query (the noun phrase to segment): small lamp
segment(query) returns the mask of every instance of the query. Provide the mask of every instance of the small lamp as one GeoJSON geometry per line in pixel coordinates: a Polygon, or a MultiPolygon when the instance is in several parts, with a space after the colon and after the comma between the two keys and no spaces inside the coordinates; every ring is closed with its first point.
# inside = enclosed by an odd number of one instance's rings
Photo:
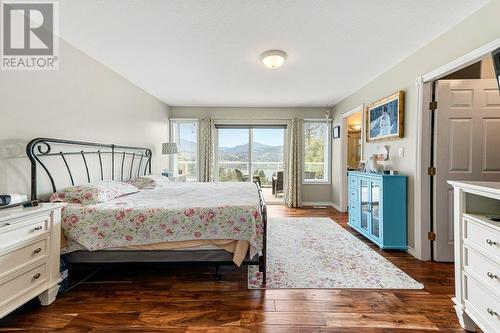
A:
{"type": "MultiPolygon", "coordinates": [[[[177,154],[178,152],[178,148],[176,143],[172,142],[167,142],[169,143],[162,143],[162,154],[164,155],[168,155],[177,154]]],[[[170,176],[170,173],[165,170],[164,171],[164,175],[170,176]]]]}

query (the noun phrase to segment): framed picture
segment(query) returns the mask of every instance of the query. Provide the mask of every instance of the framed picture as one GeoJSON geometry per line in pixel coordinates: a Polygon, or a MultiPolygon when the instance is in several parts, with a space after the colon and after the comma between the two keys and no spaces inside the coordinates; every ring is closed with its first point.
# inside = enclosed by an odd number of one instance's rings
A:
{"type": "Polygon", "coordinates": [[[340,126],[337,126],[333,127],[333,139],[337,139],[340,138],[340,126]]]}
{"type": "Polygon", "coordinates": [[[404,133],[404,91],[399,91],[399,92],[366,106],[365,110],[366,128],[366,142],[391,140],[394,139],[402,138],[404,133]]]}

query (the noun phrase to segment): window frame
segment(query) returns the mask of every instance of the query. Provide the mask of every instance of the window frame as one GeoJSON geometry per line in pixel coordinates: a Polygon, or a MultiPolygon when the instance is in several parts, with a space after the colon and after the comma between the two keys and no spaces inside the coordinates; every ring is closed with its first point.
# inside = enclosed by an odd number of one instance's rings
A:
{"type": "MultiPolygon", "coordinates": [[[[200,149],[199,144],[200,146],[200,123],[199,119],[193,118],[170,118],[169,121],[169,136],[170,142],[177,142],[175,132],[175,124],[182,123],[196,123],[196,155],[195,153],[196,161],[195,160],[196,165],[195,168],[197,172],[195,180],[188,180],[186,175],[186,181],[193,181],[198,182],[200,178],[200,157],[199,153],[200,149]]],[[[177,160],[177,153],[169,159],[169,170],[176,170],[177,160]]]]}
{"type": "Polygon", "coordinates": [[[331,139],[332,135],[331,130],[331,121],[327,120],[315,119],[304,119],[302,131],[302,147],[303,151],[302,170],[302,185],[323,184],[327,185],[331,184],[331,165],[332,167],[331,158],[331,139]],[[306,125],[312,123],[326,123],[327,126],[325,140],[324,163],[324,172],[325,176],[324,179],[305,179],[305,168],[306,162],[305,158],[306,148],[305,131],[306,125]]]}

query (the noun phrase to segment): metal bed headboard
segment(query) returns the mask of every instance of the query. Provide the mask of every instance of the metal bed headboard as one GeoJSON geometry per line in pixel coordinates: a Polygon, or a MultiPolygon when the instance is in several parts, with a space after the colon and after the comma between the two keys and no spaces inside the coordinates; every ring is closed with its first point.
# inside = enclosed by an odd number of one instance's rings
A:
{"type": "Polygon", "coordinates": [[[49,170],[50,168],[43,160],[48,157],[60,157],[70,181],[71,185],[75,185],[74,175],[74,171],[68,162],[68,156],[81,156],[79,164],[80,170],[83,170],[87,182],[93,181],[89,168],[93,167],[88,163],[87,158],[92,155],[98,157],[98,173],[100,176],[98,180],[118,180],[122,181],[133,177],[147,174],[151,174],[151,168],[152,152],[149,148],[125,146],[110,144],[106,144],[91,142],[76,141],[48,138],[35,138],[28,143],[26,147],[26,153],[31,163],[31,200],[37,200],[37,165],[40,165],[48,177],[51,185],[52,192],[57,192],[56,183],[54,179],[54,174],[49,170]],[[103,165],[103,156],[110,156],[108,164],[111,169],[111,174],[110,178],[105,176],[103,165]],[[117,162],[121,164],[119,178],[115,179],[115,167],[117,162]],[[130,159],[128,170],[125,170],[125,163],[126,159],[130,159]],[[136,166],[137,171],[133,173],[134,167],[134,162],[136,166]],[[60,148],[56,152],[54,148],[60,148]]]}

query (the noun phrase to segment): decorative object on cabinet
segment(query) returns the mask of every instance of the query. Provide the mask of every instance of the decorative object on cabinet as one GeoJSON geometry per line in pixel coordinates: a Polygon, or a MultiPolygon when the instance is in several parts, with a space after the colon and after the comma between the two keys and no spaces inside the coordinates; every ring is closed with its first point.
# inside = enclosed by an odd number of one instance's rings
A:
{"type": "Polygon", "coordinates": [[[389,151],[388,146],[383,145],[379,145],[377,148],[377,161],[385,161],[389,159],[389,151]]]}
{"type": "Polygon", "coordinates": [[[404,91],[399,91],[399,92],[366,106],[365,110],[366,126],[366,140],[367,142],[388,140],[402,138],[404,133],[404,91]]]}
{"type": "Polygon", "coordinates": [[[17,207],[0,211],[0,319],[33,298],[38,297],[42,305],[50,305],[55,299],[59,288],[60,276],[59,268],[60,260],[60,250],[61,210],[64,204],[44,203],[36,207],[27,208],[17,207]]]}
{"type": "Polygon", "coordinates": [[[500,333],[500,223],[488,218],[488,216],[500,214],[500,182],[463,182],[449,181],[448,183],[453,186],[454,214],[454,249],[455,271],[455,296],[453,300],[458,318],[462,327],[469,331],[476,331],[478,326],[485,333],[500,333]]]}
{"type": "Polygon", "coordinates": [[[370,158],[370,164],[369,171],[373,173],[381,173],[383,170],[383,165],[379,164],[378,161],[378,155],[376,154],[372,154],[372,155],[370,158]]]}
{"type": "Polygon", "coordinates": [[[335,126],[334,128],[333,126],[332,135],[333,139],[337,139],[340,138],[340,126],[335,126]]]}
{"type": "Polygon", "coordinates": [[[364,172],[366,167],[366,161],[364,160],[360,160],[359,165],[358,163],[357,171],[364,172]]]}
{"type": "Polygon", "coordinates": [[[382,175],[359,172],[348,172],[348,190],[349,204],[348,208],[349,218],[348,224],[367,238],[383,249],[392,249],[407,250],[407,177],[398,175],[382,175]]]}

